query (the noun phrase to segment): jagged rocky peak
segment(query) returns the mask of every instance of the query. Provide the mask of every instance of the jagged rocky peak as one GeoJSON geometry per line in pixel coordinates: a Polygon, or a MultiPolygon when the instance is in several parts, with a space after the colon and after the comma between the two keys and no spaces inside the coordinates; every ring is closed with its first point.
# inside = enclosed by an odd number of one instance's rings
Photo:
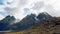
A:
{"type": "Polygon", "coordinates": [[[9,15],[7,16],[3,19],[0,21],[0,31],[9,30],[10,25],[14,24],[15,20],[16,20],[14,16],[11,16],[9,15]],[[9,27],[8,28],[8,26],[9,26],[9,27]]]}
{"type": "Polygon", "coordinates": [[[15,17],[13,16],[7,15],[9,16],[4,17],[7,18],[11,18],[15,19],[15,17]]]}
{"type": "Polygon", "coordinates": [[[26,16],[27,18],[28,16],[31,17],[36,17],[36,15],[35,14],[31,14],[26,16]]]}
{"type": "Polygon", "coordinates": [[[52,18],[52,16],[46,12],[43,12],[41,13],[36,17],[40,20],[52,18]]]}
{"type": "Polygon", "coordinates": [[[11,23],[16,20],[14,16],[11,16],[9,15],[5,17],[5,18],[1,20],[1,22],[10,23],[11,23]]]}

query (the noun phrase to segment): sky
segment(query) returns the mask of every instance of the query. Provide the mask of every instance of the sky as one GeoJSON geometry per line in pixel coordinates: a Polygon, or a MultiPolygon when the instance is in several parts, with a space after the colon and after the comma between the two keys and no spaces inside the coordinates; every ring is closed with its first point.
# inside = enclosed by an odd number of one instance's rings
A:
{"type": "Polygon", "coordinates": [[[46,12],[53,16],[57,16],[56,17],[60,16],[60,0],[0,0],[0,20],[4,18],[8,15],[13,16],[17,19],[21,19],[20,20],[22,19],[29,14],[31,14],[32,13],[37,15],[42,12],[46,12]]]}

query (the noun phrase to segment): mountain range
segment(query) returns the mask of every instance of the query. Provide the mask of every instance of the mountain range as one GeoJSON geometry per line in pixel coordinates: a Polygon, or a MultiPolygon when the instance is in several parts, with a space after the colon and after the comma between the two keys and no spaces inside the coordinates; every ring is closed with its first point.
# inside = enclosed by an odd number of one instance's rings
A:
{"type": "MultiPolygon", "coordinates": [[[[16,30],[15,31],[11,31],[11,32],[2,32],[1,34],[60,34],[60,17],[52,17],[52,18],[51,17],[46,19],[44,18],[44,19],[42,18],[41,20],[39,19],[35,22],[36,24],[32,24],[32,26],[30,24],[31,21],[28,21],[28,22],[25,21],[24,19],[26,18],[23,19],[24,20],[24,22],[21,22],[21,23],[17,23],[20,24],[26,22],[27,25],[24,25],[24,24],[22,26],[27,27],[29,25],[31,26],[26,29],[25,29],[24,30],[22,29],[22,31],[20,29],[16,31],[16,30]],[[29,23],[29,24],[27,24],[27,23],[29,23]],[[43,19],[43,20],[42,19],[43,19]]],[[[20,25],[18,25],[19,27],[18,28],[20,27],[22,28],[20,25]]],[[[31,18],[30,18],[31,19],[31,18]]],[[[32,22],[33,23],[33,22],[32,22]]]]}
{"type": "Polygon", "coordinates": [[[5,31],[9,30],[14,31],[18,31],[27,29],[35,25],[40,21],[42,22],[44,20],[52,18],[52,16],[45,12],[40,13],[37,17],[35,14],[33,14],[27,15],[27,16],[18,22],[15,23],[16,20],[14,16],[9,16],[11,15],[6,16],[5,18],[0,21],[0,31],[5,31]]]}

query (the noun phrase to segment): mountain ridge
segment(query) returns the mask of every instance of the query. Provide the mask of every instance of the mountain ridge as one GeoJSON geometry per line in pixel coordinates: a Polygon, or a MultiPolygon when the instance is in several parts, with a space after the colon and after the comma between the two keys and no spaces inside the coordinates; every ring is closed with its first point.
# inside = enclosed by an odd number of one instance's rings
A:
{"type": "Polygon", "coordinates": [[[60,34],[60,17],[53,17],[53,18],[46,20],[40,21],[33,26],[25,30],[19,31],[17,31],[13,32],[15,31],[11,32],[6,32],[3,34],[60,34]],[[44,22],[44,23],[43,24],[43,22],[44,22]]]}
{"type": "MultiPolygon", "coordinates": [[[[2,20],[0,21],[0,25],[1,25],[1,21],[3,22],[3,25],[2,25],[3,26],[3,29],[0,30],[4,30],[7,29],[7,30],[14,30],[15,31],[17,30],[18,31],[18,30],[25,30],[25,29],[28,29],[30,27],[34,25],[39,21],[42,21],[42,20],[49,19],[49,18],[52,18],[52,16],[49,15],[48,13],[44,12],[39,14],[37,17],[35,14],[31,14],[26,16],[26,17],[21,20],[22,20],[16,23],[14,23],[16,19],[15,18],[14,16],[11,16],[9,15],[2,20]],[[4,27],[3,25],[5,24],[7,28],[4,27]],[[43,18],[40,17],[42,16],[43,18]],[[9,24],[11,24],[9,25],[9,24]],[[38,18],[37,18],[38,17],[38,18]],[[45,19],[44,18],[45,18],[45,19]],[[7,25],[6,25],[7,24],[7,25]],[[8,27],[7,26],[8,26],[8,27]],[[5,28],[5,29],[4,28],[5,28]]],[[[0,27],[0,28],[2,28],[0,27]]]]}

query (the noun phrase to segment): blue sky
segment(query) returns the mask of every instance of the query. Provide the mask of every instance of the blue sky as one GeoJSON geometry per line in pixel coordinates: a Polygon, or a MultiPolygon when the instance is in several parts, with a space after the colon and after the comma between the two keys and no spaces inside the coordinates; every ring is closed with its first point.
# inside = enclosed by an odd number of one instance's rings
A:
{"type": "Polygon", "coordinates": [[[0,0],[0,5],[4,5],[3,0],[0,0]]]}
{"type": "Polygon", "coordinates": [[[29,8],[25,8],[23,9],[25,13],[24,14],[28,13],[30,10],[29,8]]]}
{"type": "Polygon", "coordinates": [[[0,13],[2,16],[6,16],[6,13],[4,12],[0,12],[0,13]]]}
{"type": "Polygon", "coordinates": [[[0,19],[1,18],[9,14],[15,16],[15,18],[19,19],[23,19],[26,15],[33,13],[37,14],[37,15],[42,12],[46,12],[53,16],[60,16],[60,0],[0,0],[0,17],[1,15],[0,19]],[[8,10],[5,9],[10,9],[8,10]],[[2,11],[1,12],[1,10],[2,10],[2,11]]]}

